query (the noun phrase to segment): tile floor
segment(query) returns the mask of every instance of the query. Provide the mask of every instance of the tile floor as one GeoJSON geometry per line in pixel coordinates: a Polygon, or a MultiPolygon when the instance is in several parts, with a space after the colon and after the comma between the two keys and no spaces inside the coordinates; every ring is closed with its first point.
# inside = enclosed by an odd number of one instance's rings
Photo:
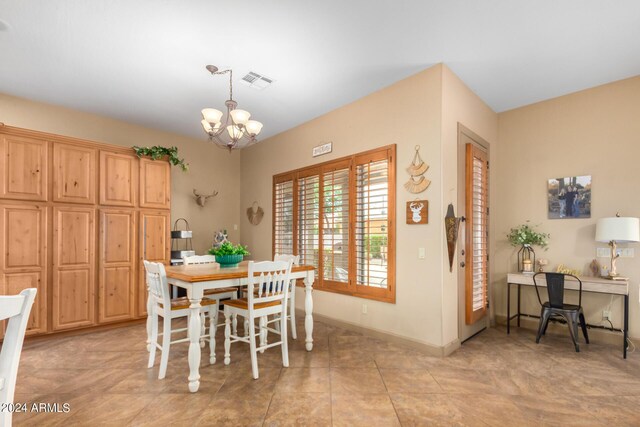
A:
{"type": "Polygon", "coordinates": [[[222,365],[222,342],[219,330],[218,364],[208,366],[208,357],[202,357],[200,392],[191,395],[187,388],[187,344],[177,344],[172,350],[166,380],[156,380],[158,368],[146,369],[145,329],[143,324],[76,336],[27,342],[23,353],[16,393],[16,402],[70,403],[70,412],[14,414],[15,426],[137,425],[200,425],[223,426],[261,425],[412,426],[417,425],[524,426],[551,425],[640,426],[640,355],[633,352],[625,362],[618,347],[583,344],[581,353],[574,353],[568,336],[548,336],[537,346],[531,331],[520,330],[507,337],[503,328],[487,330],[449,357],[442,359],[427,356],[400,346],[316,322],[314,334],[315,346],[313,352],[305,352],[303,340],[290,341],[290,368],[282,368],[279,348],[269,349],[259,357],[260,380],[252,380],[247,346],[239,343],[232,346],[231,366],[222,365]]]}

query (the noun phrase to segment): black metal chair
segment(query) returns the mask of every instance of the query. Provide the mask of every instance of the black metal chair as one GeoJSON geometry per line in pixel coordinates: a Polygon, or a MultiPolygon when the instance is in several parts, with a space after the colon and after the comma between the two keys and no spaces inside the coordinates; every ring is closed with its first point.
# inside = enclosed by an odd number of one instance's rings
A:
{"type": "Polygon", "coordinates": [[[568,323],[569,330],[576,352],[580,351],[578,341],[578,323],[580,326],[585,338],[586,343],[589,344],[589,340],[583,310],[581,305],[582,289],[582,283],[580,279],[574,275],[558,273],[543,273],[536,273],[533,278],[535,288],[538,299],[542,307],[539,326],[536,338],[536,343],[539,343],[541,336],[545,334],[550,319],[561,317],[568,323]],[[579,290],[578,305],[564,303],[564,298],[565,278],[570,277],[576,280],[579,284],[579,290]],[[548,301],[543,303],[541,299],[536,276],[545,275],[548,297],[548,301]]]}

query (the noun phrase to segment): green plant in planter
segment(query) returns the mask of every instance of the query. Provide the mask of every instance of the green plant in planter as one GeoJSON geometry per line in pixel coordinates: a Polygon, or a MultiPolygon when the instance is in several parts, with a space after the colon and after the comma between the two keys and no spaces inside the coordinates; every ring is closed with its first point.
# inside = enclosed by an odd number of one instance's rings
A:
{"type": "Polygon", "coordinates": [[[250,254],[247,249],[247,247],[240,244],[234,246],[231,242],[226,242],[217,248],[213,248],[209,249],[208,253],[217,257],[219,256],[232,255],[241,255],[245,256],[250,254]]]}
{"type": "Polygon", "coordinates": [[[522,246],[526,245],[543,247],[546,251],[548,244],[549,234],[536,231],[534,226],[530,226],[528,222],[517,227],[512,228],[507,236],[508,240],[512,246],[522,246]]]}
{"type": "Polygon", "coordinates": [[[175,166],[179,166],[183,171],[188,171],[188,164],[186,164],[182,158],[178,157],[178,148],[174,146],[169,148],[160,146],[145,147],[133,146],[133,149],[138,157],[147,156],[154,160],[160,159],[166,156],[171,164],[175,166]]]}

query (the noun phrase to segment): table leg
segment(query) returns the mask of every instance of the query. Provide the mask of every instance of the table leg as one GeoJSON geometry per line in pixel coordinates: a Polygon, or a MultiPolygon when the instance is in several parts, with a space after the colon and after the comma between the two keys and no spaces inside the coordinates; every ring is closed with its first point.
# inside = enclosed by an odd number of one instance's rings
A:
{"type": "Polygon", "coordinates": [[[507,334],[510,334],[510,286],[511,286],[509,282],[507,282],[507,334]]]}
{"type": "Polygon", "coordinates": [[[624,294],[624,316],[623,335],[624,339],[623,346],[623,358],[626,359],[627,357],[627,349],[628,327],[628,323],[629,301],[629,297],[627,293],[625,296],[624,294]]]}
{"type": "Polygon", "coordinates": [[[313,332],[313,319],[312,314],[313,308],[312,291],[312,287],[314,279],[314,273],[315,272],[311,271],[304,280],[305,288],[305,329],[306,333],[305,346],[307,351],[311,351],[313,348],[313,340],[312,336],[313,332]]]}
{"type": "Polygon", "coordinates": [[[520,317],[521,311],[521,284],[518,284],[517,295],[517,323],[518,329],[521,325],[520,326],[520,321],[521,315],[520,317]]]}
{"type": "Polygon", "coordinates": [[[188,326],[189,346],[188,354],[189,374],[188,378],[189,382],[189,390],[193,393],[198,391],[200,383],[199,379],[200,379],[199,369],[201,358],[200,338],[201,330],[200,310],[201,308],[201,297],[199,298],[189,295],[190,305],[190,313],[188,326]]]}

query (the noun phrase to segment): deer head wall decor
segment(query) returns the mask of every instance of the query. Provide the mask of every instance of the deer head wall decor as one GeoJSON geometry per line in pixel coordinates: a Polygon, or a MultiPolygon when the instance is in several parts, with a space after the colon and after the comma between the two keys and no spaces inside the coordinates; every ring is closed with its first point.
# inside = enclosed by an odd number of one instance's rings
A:
{"type": "Polygon", "coordinates": [[[202,194],[198,194],[197,190],[193,188],[193,192],[195,197],[196,202],[199,206],[204,207],[206,203],[206,202],[209,198],[214,197],[218,194],[218,191],[214,191],[212,194],[206,195],[202,194]]]}

